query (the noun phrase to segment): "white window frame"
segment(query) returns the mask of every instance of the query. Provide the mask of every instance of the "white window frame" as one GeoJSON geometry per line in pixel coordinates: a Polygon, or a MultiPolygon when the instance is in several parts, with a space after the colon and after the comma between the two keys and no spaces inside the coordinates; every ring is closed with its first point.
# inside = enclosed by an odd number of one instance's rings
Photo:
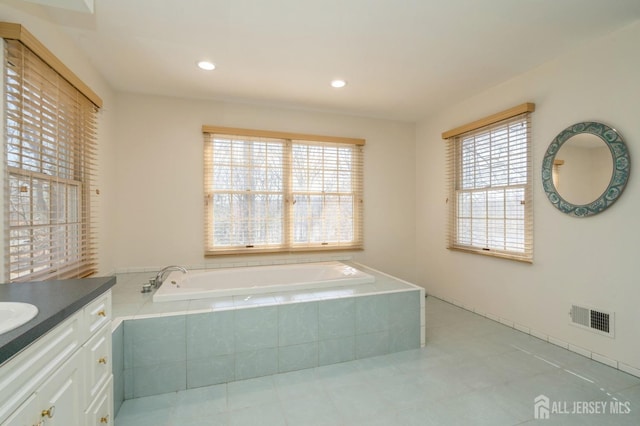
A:
{"type": "MultiPolygon", "coordinates": [[[[363,139],[348,138],[210,126],[203,126],[204,148],[205,256],[306,251],[363,250],[363,139]],[[264,144],[281,147],[282,160],[271,160],[271,164],[282,164],[281,176],[273,170],[265,172],[267,176],[274,175],[275,182],[270,182],[268,177],[253,187],[249,184],[244,187],[220,178],[216,181],[216,167],[235,167],[247,169],[245,157],[240,160],[244,164],[232,165],[227,153],[216,158],[214,149],[216,139],[220,149],[232,140],[246,151],[248,144],[258,144],[255,148],[262,152],[264,144]],[[229,216],[223,221],[216,214],[216,205],[232,211],[232,202],[245,203],[256,197],[268,197],[281,203],[253,218],[246,210],[240,218],[229,216]],[[306,150],[319,156],[312,166],[299,155],[306,150]],[[311,173],[311,169],[318,173],[310,187],[303,187],[300,182],[306,182],[304,175],[311,173]],[[252,226],[258,229],[263,241],[252,240],[252,226]],[[271,231],[279,232],[276,237],[271,231]],[[339,186],[336,182],[346,182],[339,186]],[[273,188],[265,192],[266,187],[273,188]],[[313,206],[314,215],[310,214],[313,206]],[[336,178],[326,177],[330,174],[336,178]]],[[[266,163],[261,159],[257,171],[257,175],[263,176],[266,163]]],[[[272,152],[280,152],[274,148],[272,152]]]]}
{"type": "Polygon", "coordinates": [[[443,133],[443,138],[448,140],[449,196],[447,200],[449,207],[448,249],[527,262],[533,262],[533,210],[531,156],[531,133],[530,114],[535,108],[534,104],[528,103],[443,133]]]}
{"type": "Polygon", "coordinates": [[[4,41],[2,59],[4,70],[3,93],[4,160],[2,164],[2,174],[5,180],[3,201],[4,205],[5,228],[2,234],[3,262],[1,274],[4,281],[30,281],[87,277],[97,272],[96,222],[91,203],[96,164],[96,133],[97,111],[103,104],[101,99],[21,25],[3,22],[0,26],[0,36],[4,41]]]}

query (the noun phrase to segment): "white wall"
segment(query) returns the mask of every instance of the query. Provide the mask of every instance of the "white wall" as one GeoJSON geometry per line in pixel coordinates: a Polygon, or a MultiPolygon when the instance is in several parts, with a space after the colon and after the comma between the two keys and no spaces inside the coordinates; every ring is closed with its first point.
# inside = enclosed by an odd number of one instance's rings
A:
{"type": "Polygon", "coordinates": [[[640,209],[640,175],[633,164],[629,183],[620,200],[608,210],[594,217],[578,219],[562,214],[548,202],[541,186],[541,162],[547,147],[557,133],[573,123],[588,120],[600,121],[617,129],[628,144],[632,161],[640,157],[640,73],[640,57],[637,46],[640,42],[640,21],[635,24],[456,105],[444,105],[440,113],[419,123],[417,129],[417,214],[417,253],[418,281],[431,294],[453,300],[469,308],[513,322],[636,368],[640,368],[640,344],[637,327],[640,322],[640,265],[637,246],[640,236],[638,213],[640,209]],[[524,102],[536,102],[536,110],[533,114],[534,218],[534,264],[528,264],[445,250],[445,232],[447,221],[445,170],[445,143],[441,138],[441,132],[524,102]],[[595,334],[569,325],[568,311],[574,302],[615,312],[616,339],[595,334]]]}
{"type": "Polygon", "coordinates": [[[104,275],[113,273],[115,269],[113,261],[114,242],[113,237],[113,222],[110,213],[111,207],[114,203],[114,194],[109,183],[113,181],[115,169],[114,162],[115,154],[112,142],[112,131],[115,125],[113,121],[114,113],[113,109],[114,93],[106,81],[66,34],[56,25],[52,23],[44,8],[33,4],[12,0],[5,0],[0,5],[0,21],[21,24],[41,42],[85,83],[102,98],[104,105],[98,116],[98,131],[97,140],[99,148],[96,180],[100,195],[95,195],[92,204],[97,210],[99,250],[98,248],[99,274],[104,275]]]}
{"type": "MultiPolygon", "coordinates": [[[[211,125],[365,138],[365,251],[351,253],[356,260],[407,279],[413,279],[415,255],[415,128],[414,124],[333,114],[221,102],[189,100],[131,94],[118,94],[116,131],[117,175],[114,188],[117,199],[113,207],[116,224],[115,262],[118,270],[153,269],[171,264],[198,266],[214,263],[261,261],[264,257],[227,257],[206,260],[203,255],[203,152],[202,125],[211,125]]],[[[281,255],[270,258],[288,257],[281,255]]]]}

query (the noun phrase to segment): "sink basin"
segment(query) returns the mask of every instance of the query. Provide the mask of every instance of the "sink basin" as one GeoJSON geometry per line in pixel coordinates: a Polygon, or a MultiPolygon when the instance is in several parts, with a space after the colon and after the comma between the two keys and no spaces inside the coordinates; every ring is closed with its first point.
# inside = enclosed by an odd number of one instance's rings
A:
{"type": "Polygon", "coordinates": [[[26,303],[14,302],[0,302],[0,334],[10,331],[26,323],[36,316],[38,312],[38,308],[34,305],[26,303]]]}

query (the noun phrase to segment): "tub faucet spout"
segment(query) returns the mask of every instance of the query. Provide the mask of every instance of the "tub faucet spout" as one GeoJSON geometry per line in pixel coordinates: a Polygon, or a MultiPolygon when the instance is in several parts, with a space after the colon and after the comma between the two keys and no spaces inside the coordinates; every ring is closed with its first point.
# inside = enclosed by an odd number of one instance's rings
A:
{"type": "Polygon", "coordinates": [[[157,273],[155,278],[153,281],[153,288],[159,288],[165,279],[168,274],[172,271],[180,271],[187,275],[187,269],[181,266],[174,265],[168,266],[162,269],[157,273]]]}

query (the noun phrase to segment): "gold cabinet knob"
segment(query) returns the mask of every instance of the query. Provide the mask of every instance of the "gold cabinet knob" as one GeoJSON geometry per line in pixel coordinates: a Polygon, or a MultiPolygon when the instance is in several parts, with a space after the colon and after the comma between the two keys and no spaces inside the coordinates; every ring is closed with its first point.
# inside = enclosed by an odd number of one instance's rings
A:
{"type": "Polygon", "coordinates": [[[97,315],[102,317],[106,317],[106,311],[104,310],[100,310],[97,314],[97,315]]]}
{"type": "Polygon", "coordinates": [[[109,422],[109,416],[107,415],[100,418],[100,423],[103,424],[108,424],[109,422]]]}
{"type": "Polygon", "coordinates": [[[55,413],[55,406],[52,406],[47,409],[41,411],[41,417],[44,417],[53,418],[53,417],[55,413]]]}
{"type": "Polygon", "coordinates": [[[107,362],[107,357],[102,357],[98,359],[98,363],[101,364],[105,364],[106,366],[107,362]]]}

